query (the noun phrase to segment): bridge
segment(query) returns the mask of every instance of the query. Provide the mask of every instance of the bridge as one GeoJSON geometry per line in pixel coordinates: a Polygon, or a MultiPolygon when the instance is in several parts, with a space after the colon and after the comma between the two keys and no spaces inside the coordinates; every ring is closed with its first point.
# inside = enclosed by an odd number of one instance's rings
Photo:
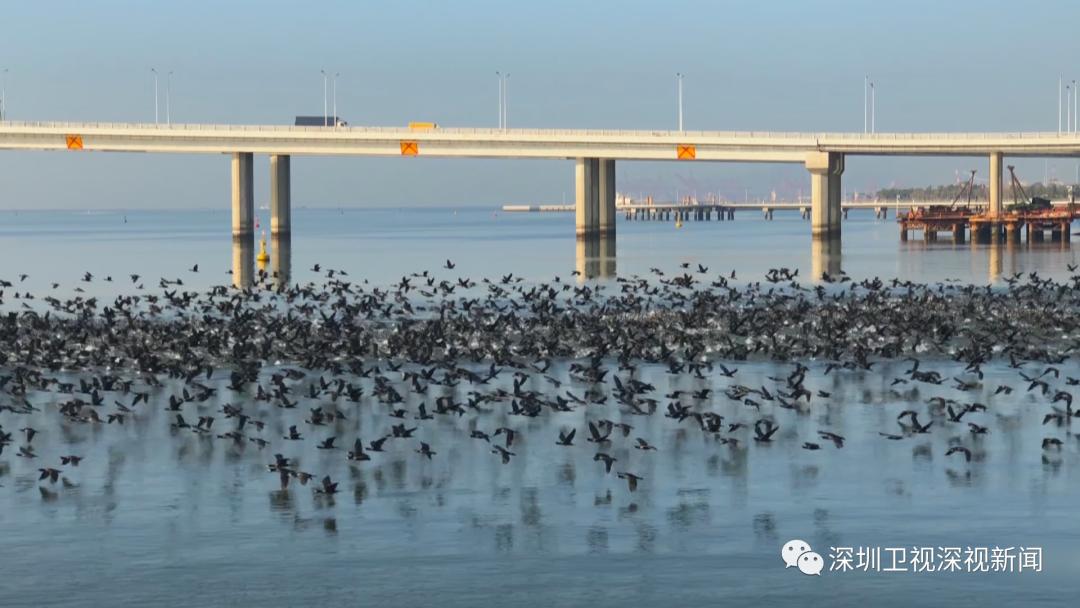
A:
{"type": "Polygon", "coordinates": [[[70,153],[107,152],[226,154],[232,157],[232,234],[241,239],[254,234],[253,155],[269,155],[271,190],[271,229],[274,237],[291,233],[290,158],[295,155],[400,156],[561,159],[574,161],[576,232],[579,237],[615,236],[615,191],[616,160],[668,160],[676,162],[759,162],[804,164],[811,180],[810,221],[813,237],[839,239],[842,217],[841,180],[847,155],[985,156],[989,163],[990,185],[988,215],[992,219],[1002,214],[1002,164],[1004,156],[1080,157],[1080,133],[802,133],[458,128],[415,129],[388,127],[297,127],[287,126],[107,123],[0,122],[0,150],[62,150],[70,153]]]}

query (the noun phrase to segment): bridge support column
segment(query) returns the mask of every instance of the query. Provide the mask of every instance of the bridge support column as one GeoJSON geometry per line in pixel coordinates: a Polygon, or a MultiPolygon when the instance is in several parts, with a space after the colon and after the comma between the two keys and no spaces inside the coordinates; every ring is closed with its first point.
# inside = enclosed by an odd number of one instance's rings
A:
{"type": "Polygon", "coordinates": [[[232,234],[235,239],[245,238],[250,240],[253,236],[254,201],[253,196],[253,153],[233,153],[231,162],[232,186],[231,190],[232,198],[232,234]]]}
{"type": "Polygon", "coordinates": [[[599,159],[597,179],[598,187],[598,213],[599,235],[604,236],[614,237],[616,230],[616,186],[615,159],[599,159]]]}
{"type": "Polygon", "coordinates": [[[598,182],[599,160],[594,158],[576,158],[575,174],[576,184],[575,188],[576,234],[579,238],[599,235],[599,186],[598,182]]]}
{"type": "Polygon", "coordinates": [[[272,236],[287,235],[291,233],[291,188],[290,155],[270,155],[270,171],[271,175],[270,188],[271,232],[272,236]]]}
{"type": "Polygon", "coordinates": [[[824,238],[839,239],[841,232],[841,219],[842,215],[841,200],[841,178],[844,168],[844,156],[838,153],[822,152],[812,152],[807,155],[805,165],[811,176],[811,229],[813,238],[824,238]]]}
{"type": "Polygon", "coordinates": [[[1019,231],[1017,223],[1009,223],[1005,225],[1005,239],[1007,243],[1015,243],[1019,241],[1019,231]]]}
{"type": "Polygon", "coordinates": [[[992,218],[1000,217],[1003,211],[1002,196],[1002,177],[1003,155],[999,152],[992,152],[990,156],[989,206],[988,211],[988,215],[992,218]]]}

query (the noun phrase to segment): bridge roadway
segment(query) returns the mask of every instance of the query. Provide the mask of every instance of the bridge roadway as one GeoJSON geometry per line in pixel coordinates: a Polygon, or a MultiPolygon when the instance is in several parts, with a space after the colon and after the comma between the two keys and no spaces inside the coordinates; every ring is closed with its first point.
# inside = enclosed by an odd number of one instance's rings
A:
{"type": "Polygon", "coordinates": [[[40,150],[231,154],[233,236],[247,239],[253,235],[253,155],[265,154],[270,156],[272,233],[276,235],[290,233],[290,158],[294,155],[403,156],[568,159],[575,160],[575,207],[577,236],[615,235],[615,160],[645,160],[802,163],[811,177],[810,223],[813,236],[832,239],[840,237],[841,180],[847,155],[951,155],[988,157],[990,167],[990,217],[996,217],[1002,213],[1002,160],[1004,156],[1080,157],[1080,133],[802,133],[455,128],[416,129],[389,127],[303,127],[247,125],[19,122],[0,122],[0,150],[40,150]]]}

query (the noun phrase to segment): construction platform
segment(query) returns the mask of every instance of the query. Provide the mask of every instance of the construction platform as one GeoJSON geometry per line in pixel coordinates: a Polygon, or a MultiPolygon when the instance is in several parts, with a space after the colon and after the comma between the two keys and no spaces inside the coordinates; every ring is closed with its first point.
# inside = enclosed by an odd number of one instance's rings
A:
{"type": "Polygon", "coordinates": [[[964,242],[970,238],[980,242],[1003,240],[1019,242],[1023,231],[1026,242],[1043,242],[1049,232],[1050,241],[1067,240],[1071,238],[1071,222],[1078,217],[1077,205],[1069,204],[1048,209],[1011,211],[1007,210],[995,216],[963,207],[941,209],[917,208],[897,216],[901,241],[908,241],[914,232],[921,232],[924,240],[937,241],[941,233],[945,233],[955,242],[964,242]]]}

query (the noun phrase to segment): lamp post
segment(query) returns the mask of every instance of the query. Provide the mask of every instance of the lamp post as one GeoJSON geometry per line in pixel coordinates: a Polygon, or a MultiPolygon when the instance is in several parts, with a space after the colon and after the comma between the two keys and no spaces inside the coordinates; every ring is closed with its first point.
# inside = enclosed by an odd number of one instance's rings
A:
{"type": "Polygon", "coordinates": [[[677,86],[677,102],[678,106],[677,110],[678,124],[678,131],[683,133],[684,127],[683,102],[683,76],[680,72],[676,74],[677,86]]]}
{"type": "Polygon", "coordinates": [[[0,121],[4,121],[7,115],[6,94],[6,75],[9,70],[5,67],[0,73],[0,121]]]}
{"type": "Polygon", "coordinates": [[[327,115],[328,111],[327,96],[327,74],[325,70],[320,70],[320,71],[324,78],[324,128],[328,123],[327,115]]]}
{"type": "Polygon", "coordinates": [[[166,120],[168,125],[171,125],[171,76],[174,72],[170,70],[167,74],[166,97],[166,120]]]}
{"type": "Polygon", "coordinates": [[[876,107],[875,84],[872,80],[870,84],[870,133],[876,133],[876,107]]]}
{"type": "Polygon", "coordinates": [[[336,87],[337,79],[341,74],[335,72],[333,79],[333,111],[332,116],[334,119],[334,124],[335,128],[338,126],[339,122],[337,107],[336,87]]]}
{"type": "Polygon", "coordinates": [[[508,91],[510,74],[509,72],[504,75],[503,96],[503,129],[509,129],[508,95],[508,91]]]}
{"type": "Polygon", "coordinates": [[[869,74],[864,77],[864,107],[863,105],[864,113],[864,135],[868,132],[869,125],[868,118],[868,114],[869,78],[869,74]]]}
{"type": "Polygon", "coordinates": [[[497,71],[496,72],[498,83],[498,104],[497,113],[498,127],[501,131],[503,127],[503,82],[501,72],[497,71]]]}
{"type": "Polygon", "coordinates": [[[154,78],[154,102],[155,106],[154,110],[155,124],[159,124],[159,108],[158,85],[158,73],[156,69],[152,67],[151,70],[153,74],[154,78]]]}
{"type": "Polygon", "coordinates": [[[1072,118],[1071,109],[1072,91],[1070,85],[1066,85],[1066,132],[1072,132],[1072,118]]]}

